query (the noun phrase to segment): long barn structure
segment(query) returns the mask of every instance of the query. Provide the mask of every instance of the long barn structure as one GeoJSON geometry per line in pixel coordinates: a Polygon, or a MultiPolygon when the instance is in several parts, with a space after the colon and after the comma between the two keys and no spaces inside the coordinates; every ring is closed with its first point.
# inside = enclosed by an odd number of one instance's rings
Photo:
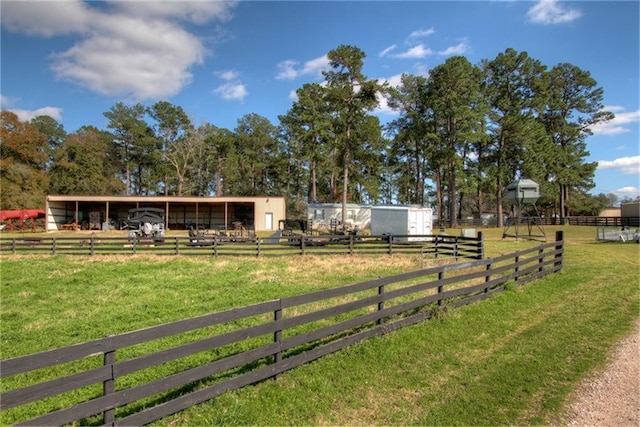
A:
{"type": "Polygon", "coordinates": [[[185,196],[96,196],[48,195],[46,201],[46,231],[64,230],[69,223],[88,230],[97,230],[120,229],[128,217],[130,209],[149,208],[164,209],[165,229],[183,230],[193,226],[197,229],[233,229],[239,226],[256,231],[276,230],[280,220],[286,219],[286,200],[282,197],[245,197],[235,196],[207,197],[185,196]]]}

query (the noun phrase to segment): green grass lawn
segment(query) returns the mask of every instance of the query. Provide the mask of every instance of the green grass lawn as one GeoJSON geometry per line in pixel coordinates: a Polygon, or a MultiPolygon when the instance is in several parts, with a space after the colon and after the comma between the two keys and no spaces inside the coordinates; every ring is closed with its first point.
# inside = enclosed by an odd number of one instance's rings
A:
{"type": "MultiPolygon", "coordinates": [[[[560,423],[566,396],[588,372],[602,368],[614,343],[630,332],[640,313],[640,246],[633,243],[603,243],[595,241],[595,227],[564,227],[566,246],[563,272],[524,286],[512,289],[490,300],[449,311],[438,318],[364,342],[281,375],[277,381],[268,381],[227,394],[156,423],[160,425],[365,425],[499,425],[560,423]]],[[[418,256],[341,257],[321,256],[281,258],[93,257],[7,256],[0,258],[1,300],[1,359],[5,359],[225,309],[416,269],[422,263],[418,256]]],[[[501,229],[484,230],[488,257],[534,246],[538,242],[502,240],[501,229]]],[[[555,228],[547,227],[547,238],[553,241],[555,228]]]]}

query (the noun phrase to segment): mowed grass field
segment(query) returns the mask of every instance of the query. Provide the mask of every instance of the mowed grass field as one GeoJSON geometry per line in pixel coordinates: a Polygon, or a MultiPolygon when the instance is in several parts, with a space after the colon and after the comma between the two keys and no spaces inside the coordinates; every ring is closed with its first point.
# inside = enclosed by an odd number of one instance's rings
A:
{"type": "MultiPolygon", "coordinates": [[[[561,424],[567,396],[584,376],[603,368],[615,343],[630,332],[640,315],[640,244],[595,241],[595,227],[562,227],[566,241],[564,271],[524,286],[511,289],[490,300],[446,312],[438,318],[358,344],[282,375],[277,381],[268,381],[230,393],[155,423],[159,425],[454,425],[561,424]]],[[[7,256],[0,258],[1,301],[1,359],[5,359],[266,300],[328,288],[420,268],[422,260],[417,256],[370,257],[206,258],[129,256],[125,257],[7,256]]],[[[533,246],[538,242],[502,240],[502,230],[488,228],[485,232],[487,258],[533,246]]],[[[549,242],[558,228],[545,228],[549,242]]]]}

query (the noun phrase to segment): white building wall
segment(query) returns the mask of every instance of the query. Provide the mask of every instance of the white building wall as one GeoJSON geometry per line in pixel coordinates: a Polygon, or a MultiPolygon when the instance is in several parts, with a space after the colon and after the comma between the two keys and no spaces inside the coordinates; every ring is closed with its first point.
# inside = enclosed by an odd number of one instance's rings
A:
{"type": "MultiPolygon", "coordinates": [[[[307,210],[307,218],[313,230],[330,230],[333,219],[339,225],[342,220],[342,204],[333,204],[317,203],[315,204],[309,204],[307,210]]],[[[361,230],[370,227],[371,217],[371,206],[367,205],[353,204],[346,204],[347,214],[347,225],[352,228],[358,226],[361,230]]]]}
{"type": "Polygon", "coordinates": [[[414,236],[429,235],[433,234],[433,210],[429,208],[408,206],[373,206],[371,209],[371,234],[377,236],[384,235],[407,236],[406,240],[410,241],[422,239],[414,236]]]}

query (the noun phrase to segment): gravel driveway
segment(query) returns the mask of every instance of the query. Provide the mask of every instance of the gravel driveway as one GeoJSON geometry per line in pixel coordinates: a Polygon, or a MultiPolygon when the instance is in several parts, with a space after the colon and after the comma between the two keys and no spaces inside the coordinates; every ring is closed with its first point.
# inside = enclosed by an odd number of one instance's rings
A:
{"type": "Polygon", "coordinates": [[[576,391],[569,398],[568,416],[566,426],[624,427],[640,426],[640,318],[636,323],[636,327],[633,333],[619,343],[608,364],[604,371],[584,380],[576,391]]]}

